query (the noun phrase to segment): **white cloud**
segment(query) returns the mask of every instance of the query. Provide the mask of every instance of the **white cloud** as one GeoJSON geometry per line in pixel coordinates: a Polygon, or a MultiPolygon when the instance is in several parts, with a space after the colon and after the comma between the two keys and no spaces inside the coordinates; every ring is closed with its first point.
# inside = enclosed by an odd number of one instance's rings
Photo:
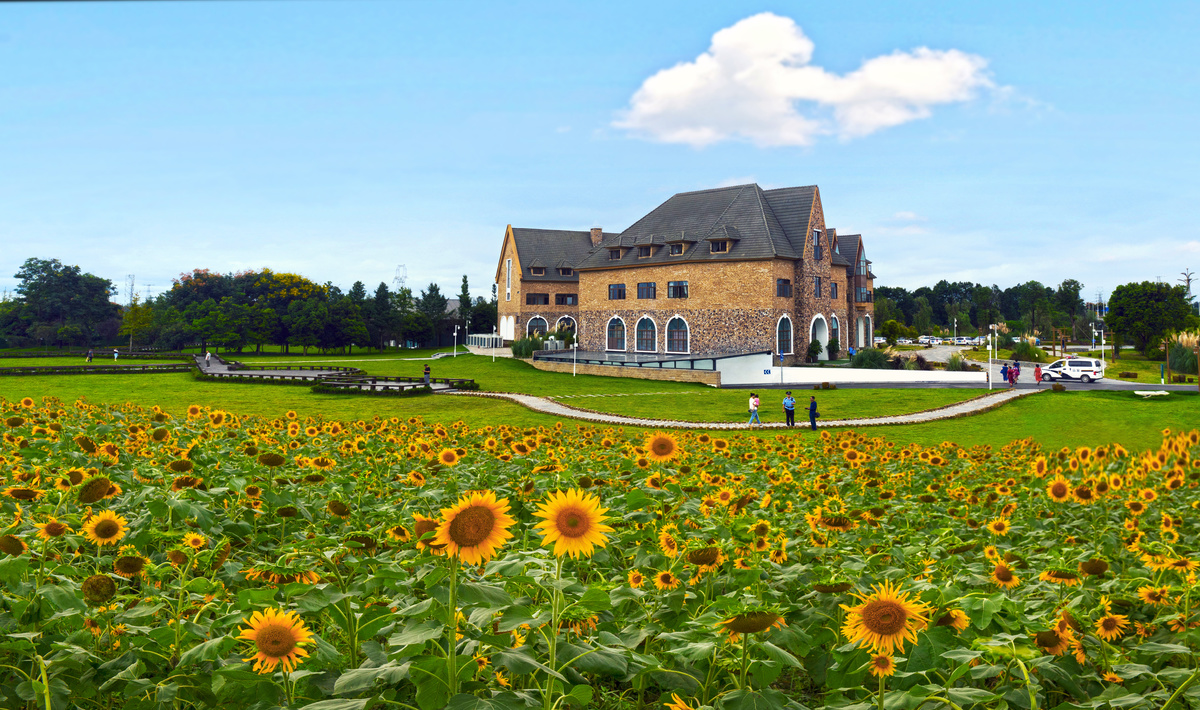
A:
{"type": "Polygon", "coordinates": [[[899,211],[894,214],[893,219],[899,221],[905,221],[909,222],[920,221],[927,221],[928,218],[911,211],[899,211]]]}
{"type": "Polygon", "coordinates": [[[701,147],[726,140],[745,139],[761,146],[800,146],[812,144],[819,135],[835,134],[844,139],[865,136],[878,130],[930,116],[934,105],[969,101],[982,89],[996,88],[986,71],[986,59],[957,50],[934,50],[923,47],[868,59],[855,71],[840,76],[810,63],[815,45],[791,19],[762,12],[715,33],[710,48],[693,60],[662,70],[646,79],[614,126],[653,140],[701,147]]]}

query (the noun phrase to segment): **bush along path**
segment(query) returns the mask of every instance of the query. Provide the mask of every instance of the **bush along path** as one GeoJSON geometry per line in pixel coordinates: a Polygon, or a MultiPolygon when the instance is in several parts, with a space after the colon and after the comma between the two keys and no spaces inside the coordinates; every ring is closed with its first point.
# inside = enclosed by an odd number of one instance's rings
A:
{"type": "MultiPolygon", "coordinates": [[[[448,394],[479,396],[506,399],[539,413],[606,424],[669,428],[714,430],[747,428],[746,423],[725,421],[701,422],[638,418],[593,411],[560,403],[549,398],[523,394],[492,392],[453,392],[448,394]]],[[[965,401],[930,410],[900,415],[833,420],[819,420],[819,427],[862,427],[920,423],[981,413],[1021,397],[1047,390],[1031,389],[1020,389],[996,391],[965,401]]],[[[797,427],[809,427],[802,397],[797,402],[797,427]]],[[[784,422],[771,422],[761,426],[766,429],[786,429],[784,422]]]]}

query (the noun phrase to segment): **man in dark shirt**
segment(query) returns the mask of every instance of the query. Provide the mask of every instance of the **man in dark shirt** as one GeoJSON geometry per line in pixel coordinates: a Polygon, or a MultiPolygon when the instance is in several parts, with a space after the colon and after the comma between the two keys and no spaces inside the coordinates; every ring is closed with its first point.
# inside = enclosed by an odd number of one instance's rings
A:
{"type": "Polygon", "coordinates": [[[819,415],[817,411],[817,404],[814,396],[810,397],[809,416],[811,428],[815,431],[817,428],[816,420],[819,415]]]}

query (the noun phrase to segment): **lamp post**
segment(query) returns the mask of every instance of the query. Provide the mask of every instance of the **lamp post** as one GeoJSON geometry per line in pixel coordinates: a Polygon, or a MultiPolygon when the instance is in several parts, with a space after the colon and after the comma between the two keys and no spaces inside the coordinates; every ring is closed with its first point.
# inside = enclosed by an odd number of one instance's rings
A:
{"type": "Polygon", "coordinates": [[[571,345],[573,353],[573,377],[576,376],[576,372],[577,352],[578,343],[573,341],[571,345]]]}
{"type": "Polygon", "coordinates": [[[996,325],[991,323],[990,328],[991,332],[988,337],[989,339],[988,349],[989,359],[989,365],[987,378],[989,392],[992,388],[993,354],[996,343],[996,325]]]}
{"type": "Polygon", "coordinates": [[[492,349],[492,359],[493,365],[495,361],[496,341],[496,337],[497,329],[494,324],[493,329],[492,339],[490,344],[492,349]]]}
{"type": "Polygon", "coordinates": [[[954,320],[954,337],[953,335],[955,342],[957,339],[957,317],[954,317],[953,322],[954,320]]]}
{"type": "Polygon", "coordinates": [[[456,324],[454,328],[454,336],[453,347],[452,351],[453,353],[452,357],[456,357],[457,353],[456,351],[457,337],[458,332],[460,327],[456,324]]]}

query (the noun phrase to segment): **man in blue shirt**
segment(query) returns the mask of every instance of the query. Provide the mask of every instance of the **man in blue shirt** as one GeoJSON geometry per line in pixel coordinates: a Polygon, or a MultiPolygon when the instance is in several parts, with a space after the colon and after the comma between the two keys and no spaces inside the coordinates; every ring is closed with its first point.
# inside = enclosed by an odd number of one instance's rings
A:
{"type": "Polygon", "coordinates": [[[783,400],[783,408],[786,418],[786,426],[790,427],[794,426],[795,401],[790,391],[787,391],[784,399],[783,400]]]}
{"type": "Polygon", "coordinates": [[[814,431],[817,429],[816,420],[819,415],[817,411],[817,404],[815,400],[815,396],[812,396],[810,400],[809,411],[809,415],[811,427],[814,431]]]}

